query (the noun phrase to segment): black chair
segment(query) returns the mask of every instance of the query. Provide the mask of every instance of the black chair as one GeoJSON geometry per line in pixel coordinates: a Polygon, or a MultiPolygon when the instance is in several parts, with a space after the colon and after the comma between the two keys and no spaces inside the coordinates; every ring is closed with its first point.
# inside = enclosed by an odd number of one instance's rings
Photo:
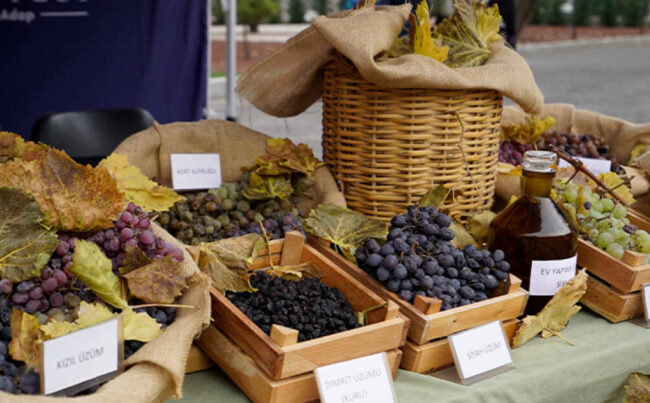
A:
{"type": "Polygon", "coordinates": [[[79,163],[95,165],[103,158],[107,156],[126,138],[132,134],[151,127],[155,121],[150,113],[143,109],[109,109],[107,110],[79,111],[44,115],[35,122],[31,132],[32,141],[39,141],[64,151],[79,163]]]}

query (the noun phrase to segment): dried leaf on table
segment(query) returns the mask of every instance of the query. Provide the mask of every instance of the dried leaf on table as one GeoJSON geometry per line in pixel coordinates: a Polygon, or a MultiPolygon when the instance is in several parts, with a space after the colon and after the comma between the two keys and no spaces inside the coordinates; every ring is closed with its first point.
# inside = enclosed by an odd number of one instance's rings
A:
{"type": "Polygon", "coordinates": [[[636,372],[632,372],[629,377],[628,382],[625,386],[625,394],[624,403],[646,403],[650,402],[650,375],[643,374],[636,372]]]}
{"type": "Polygon", "coordinates": [[[123,295],[120,280],[112,271],[112,262],[102,252],[96,244],[85,241],[77,241],[73,258],[73,263],[69,271],[74,274],[98,296],[104,301],[117,308],[123,308],[128,305],[123,295]]]}
{"type": "Polygon", "coordinates": [[[305,222],[305,230],[309,233],[316,236],[330,241],[338,247],[348,260],[356,262],[354,255],[356,248],[360,246],[367,240],[372,238],[380,240],[385,240],[388,233],[388,229],[387,224],[381,221],[371,219],[361,214],[340,206],[329,203],[324,205],[319,205],[317,209],[312,210],[305,222]]]}
{"type": "Polygon", "coordinates": [[[449,46],[448,57],[444,62],[448,67],[470,67],[479,66],[485,63],[491,53],[489,49],[489,44],[501,38],[498,32],[502,20],[496,4],[490,7],[481,2],[473,0],[454,0],[456,11],[452,16],[441,21],[433,30],[432,37],[439,46],[449,46]]]}
{"type": "Polygon", "coordinates": [[[267,148],[265,153],[257,159],[257,165],[252,169],[260,175],[269,175],[273,176],[296,172],[311,177],[316,168],[325,164],[315,158],[311,149],[305,144],[301,143],[296,145],[289,139],[275,138],[267,139],[267,148]]]}
{"type": "Polygon", "coordinates": [[[534,316],[529,315],[524,318],[520,327],[514,337],[512,343],[513,348],[519,347],[538,334],[542,331],[542,337],[547,338],[554,335],[563,338],[559,333],[566,325],[570,318],[574,316],[581,308],[576,305],[585,293],[587,288],[587,274],[584,268],[576,276],[560,289],[540,312],[534,316]]]}
{"type": "Polygon", "coordinates": [[[549,115],[542,119],[539,115],[532,115],[524,122],[510,125],[502,126],[502,132],[501,136],[503,140],[508,140],[517,142],[521,144],[534,144],[540,137],[544,133],[556,123],[556,119],[552,116],[549,115]]]}
{"type": "Polygon", "coordinates": [[[119,192],[129,201],[141,207],[146,211],[165,211],[172,207],[175,202],[185,199],[172,189],[158,184],[148,178],[136,167],[130,164],[126,155],[113,153],[99,163],[99,166],[106,168],[116,180],[119,192]]]}
{"type": "Polygon", "coordinates": [[[11,331],[12,337],[9,346],[9,353],[14,360],[23,361],[29,368],[37,368],[40,361],[40,345],[42,341],[39,329],[39,320],[34,316],[26,313],[22,310],[14,309],[11,314],[10,319],[11,331]]]}
{"type": "MultiPolygon", "coordinates": [[[[636,201],[632,193],[630,188],[625,185],[624,180],[619,177],[616,173],[612,172],[605,173],[598,174],[598,178],[618,196],[626,203],[629,205],[634,203],[636,201]]],[[[594,181],[590,180],[590,186],[595,189],[597,187],[594,181]]],[[[605,195],[611,197],[606,192],[605,195]]]]}
{"type": "Polygon", "coordinates": [[[82,301],[79,307],[78,316],[74,322],[62,321],[52,319],[40,326],[40,329],[48,339],[59,337],[105,321],[115,316],[103,303],[94,303],[90,304],[84,301],[82,301]]]}
{"type": "Polygon", "coordinates": [[[118,191],[115,181],[106,169],[101,167],[95,168],[78,164],[63,152],[50,148],[43,158],[32,161],[17,159],[0,165],[0,186],[15,187],[29,191],[39,204],[47,219],[47,224],[63,231],[92,232],[112,227],[112,222],[122,212],[124,205],[123,198],[118,191]]]}
{"type": "Polygon", "coordinates": [[[320,273],[318,268],[310,262],[305,262],[295,265],[291,265],[277,266],[266,271],[266,273],[272,275],[272,276],[294,281],[299,281],[305,278],[320,278],[320,273]]]}
{"type": "Polygon", "coordinates": [[[475,214],[469,217],[467,224],[467,229],[470,235],[475,239],[478,244],[483,244],[488,242],[489,231],[489,227],[492,220],[497,216],[494,212],[487,210],[475,214]]]}
{"type": "Polygon", "coordinates": [[[124,339],[127,340],[135,340],[143,342],[148,342],[154,339],[163,332],[162,327],[163,326],[145,312],[136,313],[131,308],[127,308],[122,311],[124,339]]]}
{"type": "Polygon", "coordinates": [[[263,200],[276,198],[285,199],[291,195],[294,191],[289,178],[282,176],[266,176],[260,175],[254,172],[251,172],[248,186],[246,190],[242,192],[242,195],[249,200],[263,200]]]}
{"type": "Polygon", "coordinates": [[[43,224],[45,217],[38,204],[32,196],[19,189],[2,187],[0,191],[0,272],[1,276],[15,282],[27,280],[33,277],[39,277],[41,270],[47,263],[58,244],[58,238],[55,232],[46,228],[43,224]]]}
{"type": "Polygon", "coordinates": [[[182,271],[182,264],[169,256],[161,258],[155,259],[150,263],[144,266],[131,271],[123,275],[127,282],[130,293],[146,303],[161,304],[173,304],[176,298],[182,295],[182,290],[187,287],[186,278],[182,271]]]}
{"type": "MultiPolygon", "coordinates": [[[[416,25],[415,29],[411,31],[413,35],[411,42],[413,45],[413,53],[430,57],[440,62],[444,62],[447,58],[449,50],[449,46],[438,46],[435,39],[431,35],[431,30],[429,20],[430,16],[427,1],[423,0],[419,4],[416,9],[415,15],[416,19],[416,25]]],[[[413,23],[413,17],[408,19],[413,23]]]]}

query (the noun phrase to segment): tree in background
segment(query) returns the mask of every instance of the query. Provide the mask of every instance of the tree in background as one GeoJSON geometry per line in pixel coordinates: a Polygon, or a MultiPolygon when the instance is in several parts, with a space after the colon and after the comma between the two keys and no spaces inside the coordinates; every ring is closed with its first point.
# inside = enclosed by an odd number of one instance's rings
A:
{"type": "Polygon", "coordinates": [[[626,26],[638,26],[643,29],[644,20],[647,13],[647,0],[623,0],[623,12],[624,22],[626,26]]]}
{"type": "Polygon", "coordinates": [[[289,7],[289,22],[294,23],[305,23],[304,19],[305,9],[302,0],[290,0],[289,7]]]}
{"type": "Polygon", "coordinates": [[[328,1],[326,0],[315,0],[314,5],[316,9],[314,10],[320,15],[325,15],[329,14],[328,1]]]}
{"type": "MultiPolygon", "coordinates": [[[[277,17],[279,10],[279,6],[276,0],[237,0],[237,16],[238,24],[247,24],[251,32],[257,32],[258,25],[263,22],[270,21],[277,17]]],[[[212,0],[212,11],[217,23],[225,23],[225,16],[220,0],[212,0]]]]}
{"type": "Polygon", "coordinates": [[[516,37],[519,38],[524,26],[531,20],[537,8],[539,1],[537,0],[518,0],[516,4],[516,16],[515,21],[516,33],[516,37]]]}
{"type": "Polygon", "coordinates": [[[615,26],[617,21],[617,17],[619,13],[617,2],[617,0],[603,0],[602,2],[601,19],[601,23],[606,26],[615,26]]]}

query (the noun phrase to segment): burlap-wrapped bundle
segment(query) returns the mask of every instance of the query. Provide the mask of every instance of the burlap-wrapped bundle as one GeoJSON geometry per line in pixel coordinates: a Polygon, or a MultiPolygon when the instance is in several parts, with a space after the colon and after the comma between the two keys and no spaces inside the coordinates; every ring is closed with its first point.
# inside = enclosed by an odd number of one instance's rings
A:
{"type": "MultiPolygon", "coordinates": [[[[179,304],[194,306],[194,309],[178,309],[174,322],[164,330],[162,334],[152,341],[146,344],[126,361],[126,371],[105,384],[93,394],[72,398],[63,398],[28,395],[13,395],[0,392],[0,401],[7,403],[62,403],[66,402],[85,403],[104,403],[127,402],[133,403],[162,402],[171,397],[182,398],[182,386],[188,354],[193,341],[205,327],[209,325],[210,315],[209,278],[200,272],[189,253],[183,249],[184,253],[183,269],[185,274],[189,275],[187,288],[179,300],[179,304]]],[[[155,224],[151,224],[155,235],[176,246],[182,248],[181,244],[165,231],[155,224]]]]}
{"type": "MultiPolygon", "coordinates": [[[[632,191],[635,196],[647,193],[650,189],[649,175],[650,163],[646,170],[625,166],[629,162],[632,149],[639,144],[650,144],[650,123],[642,124],[636,124],[591,111],[578,109],[568,104],[549,104],[542,107],[541,117],[552,116],[557,120],[551,130],[576,134],[589,134],[603,138],[610,148],[610,152],[623,167],[625,173],[631,180],[632,191]]],[[[521,194],[520,176],[507,174],[510,169],[506,167],[498,174],[496,194],[498,198],[508,201],[512,195],[517,196],[521,194]]],[[[514,106],[504,108],[502,124],[507,125],[523,122],[528,115],[519,107],[514,106]]]]}
{"type": "MultiPolygon", "coordinates": [[[[168,186],[172,186],[170,153],[220,153],[222,181],[236,181],[242,176],[241,168],[253,166],[257,157],[264,154],[269,136],[228,121],[218,120],[204,120],[196,122],[180,122],[162,125],[156,123],[153,127],[133,135],[124,140],[114,152],[127,155],[130,163],[138,167],[145,175],[161,184],[168,186]]],[[[333,203],[344,206],[345,202],[343,195],[339,192],[333,179],[326,167],[319,167],[314,173],[315,183],[307,193],[307,197],[297,206],[302,213],[307,213],[322,203],[333,203]]]]}

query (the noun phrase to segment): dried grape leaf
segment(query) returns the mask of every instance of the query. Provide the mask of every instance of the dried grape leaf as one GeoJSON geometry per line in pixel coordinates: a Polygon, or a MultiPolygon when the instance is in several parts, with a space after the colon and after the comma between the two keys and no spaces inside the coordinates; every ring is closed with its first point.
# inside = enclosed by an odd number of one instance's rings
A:
{"type": "MultiPolygon", "coordinates": [[[[623,180],[617,174],[613,172],[609,172],[605,173],[598,174],[598,178],[626,203],[629,205],[634,203],[636,201],[632,193],[630,188],[625,185],[623,180]]],[[[596,188],[596,185],[594,181],[590,180],[590,185],[592,188],[596,188]]],[[[611,197],[608,193],[605,193],[606,196],[611,197]]]]}
{"type": "Polygon", "coordinates": [[[78,241],[75,247],[75,251],[73,255],[73,263],[69,271],[76,276],[86,285],[99,297],[105,302],[117,308],[123,308],[127,306],[127,302],[123,296],[120,279],[112,272],[112,262],[104,255],[96,244],[86,241],[78,241]]]}
{"type": "Polygon", "coordinates": [[[130,164],[126,155],[113,153],[98,164],[107,169],[116,180],[119,192],[129,201],[141,207],[147,211],[165,211],[172,207],[174,203],[184,199],[172,189],[161,185],[151,180],[142,173],[140,169],[130,164]]]}
{"type": "Polygon", "coordinates": [[[73,322],[52,319],[46,323],[40,326],[40,329],[48,339],[59,337],[105,321],[117,315],[112,312],[102,303],[96,303],[90,304],[82,300],[78,313],[77,319],[73,322]]]}
{"type": "Polygon", "coordinates": [[[19,158],[27,161],[31,161],[36,159],[40,159],[44,157],[48,149],[48,147],[42,144],[37,144],[32,142],[26,141],[19,135],[14,133],[0,131],[0,164],[5,163],[14,159],[19,158]]]}
{"type": "Polygon", "coordinates": [[[501,38],[498,32],[501,21],[501,17],[496,4],[488,8],[484,3],[473,0],[454,0],[456,11],[452,16],[443,20],[434,29],[432,35],[438,46],[449,46],[448,56],[444,63],[450,67],[468,67],[479,66],[485,63],[491,52],[488,47],[490,43],[501,38]]]}
{"type": "Polygon", "coordinates": [[[419,207],[433,207],[437,208],[450,198],[451,194],[451,190],[440,184],[436,184],[421,198],[419,203],[419,207]]]}
{"type": "Polygon", "coordinates": [[[487,243],[489,234],[489,228],[491,221],[497,216],[494,212],[487,210],[475,214],[469,217],[467,224],[467,229],[470,235],[475,239],[477,243],[482,244],[487,243]]]}
{"type": "Polygon", "coordinates": [[[23,361],[29,368],[37,368],[40,361],[40,345],[42,341],[39,329],[39,324],[38,319],[34,316],[26,313],[22,310],[13,309],[10,318],[11,331],[12,337],[9,346],[9,353],[14,360],[23,361]]]}
{"type": "Polygon", "coordinates": [[[451,223],[450,228],[454,233],[454,237],[451,241],[452,245],[459,249],[465,248],[464,247],[471,244],[475,246],[479,246],[475,240],[470,233],[466,230],[465,226],[456,219],[451,217],[451,223]]]}
{"type": "MultiPolygon", "coordinates": [[[[430,17],[428,5],[426,0],[422,0],[419,4],[416,9],[415,15],[417,19],[412,41],[414,53],[424,55],[432,58],[440,62],[444,62],[447,58],[449,50],[449,46],[437,46],[436,42],[432,36],[429,20],[430,17]]],[[[414,19],[410,18],[409,19],[412,23],[414,19]]]]}
{"type": "Polygon", "coordinates": [[[136,269],[124,274],[130,293],[146,303],[161,304],[170,304],[174,303],[175,298],[182,294],[182,290],[187,287],[186,278],[182,271],[182,264],[169,256],[165,256],[154,260],[145,266],[136,269]]]}
{"type": "Polygon", "coordinates": [[[150,258],[136,245],[127,245],[125,252],[125,257],[123,261],[123,266],[119,268],[120,275],[124,275],[134,270],[147,265],[151,263],[154,260],[150,258]]]}
{"type": "Polygon", "coordinates": [[[263,176],[251,171],[249,184],[247,189],[241,194],[246,198],[250,200],[263,200],[275,198],[285,199],[293,193],[293,188],[290,179],[283,176],[263,176]]]}
{"type": "Polygon", "coordinates": [[[35,277],[39,277],[42,268],[48,261],[58,244],[58,237],[54,231],[48,229],[42,224],[45,218],[38,204],[32,196],[21,190],[2,187],[0,191],[0,274],[2,278],[7,278],[13,282],[19,282],[35,277]]]}
{"type": "Polygon", "coordinates": [[[650,402],[650,375],[643,374],[636,372],[632,372],[628,378],[628,382],[625,386],[625,394],[624,403],[646,403],[650,402]]]}
{"type": "Polygon", "coordinates": [[[521,144],[534,144],[540,137],[544,133],[556,123],[556,119],[552,116],[549,115],[542,119],[539,115],[531,115],[525,122],[502,126],[501,138],[504,140],[508,140],[517,142],[521,144]]]}
{"type": "Polygon", "coordinates": [[[59,230],[82,232],[91,232],[109,228],[123,209],[124,201],[117,189],[116,182],[104,167],[94,168],[78,164],[61,151],[49,149],[43,158],[29,162],[19,159],[0,165],[0,186],[15,187],[29,191],[37,201],[47,218],[47,224],[59,230]]]}
{"type": "Polygon", "coordinates": [[[150,342],[163,332],[162,327],[163,326],[145,312],[137,313],[128,307],[122,311],[121,315],[123,318],[123,332],[125,340],[135,340],[143,342],[150,342]]]}
{"type": "Polygon", "coordinates": [[[315,158],[311,149],[305,144],[301,143],[296,146],[289,138],[272,138],[267,140],[267,148],[265,153],[257,159],[257,165],[253,168],[258,174],[275,176],[295,172],[311,177],[316,168],[325,164],[315,158]]]}
{"type": "Polygon", "coordinates": [[[566,325],[570,318],[574,316],[581,308],[576,305],[585,293],[587,288],[587,274],[584,268],[576,276],[560,289],[540,312],[534,316],[529,315],[524,318],[520,327],[512,340],[512,347],[515,348],[522,345],[541,332],[543,337],[547,338],[553,335],[562,337],[559,333],[566,325]]]}
{"type": "Polygon", "coordinates": [[[318,208],[311,211],[305,223],[305,231],[320,238],[326,239],[333,243],[345,256],[349,260],[356,262],[354,255],[356,248],[363,244],[367,239],[374,238],[380,240],[385,240],[388,233],[388,228],[387,224],[381,221],[371,219],[361,214],[340,206],[331,203],[324,205],[319,205],[318,208]]]}
{"type": "Polygon", "coordinates": [[[266,271],[270,275],[293,281],[299,281],[305,278],[319,278],[321,277],[319,269],[315,265],[310,262],[304,262],[296,265],[292,265],[276,266],[266,271]]]}

